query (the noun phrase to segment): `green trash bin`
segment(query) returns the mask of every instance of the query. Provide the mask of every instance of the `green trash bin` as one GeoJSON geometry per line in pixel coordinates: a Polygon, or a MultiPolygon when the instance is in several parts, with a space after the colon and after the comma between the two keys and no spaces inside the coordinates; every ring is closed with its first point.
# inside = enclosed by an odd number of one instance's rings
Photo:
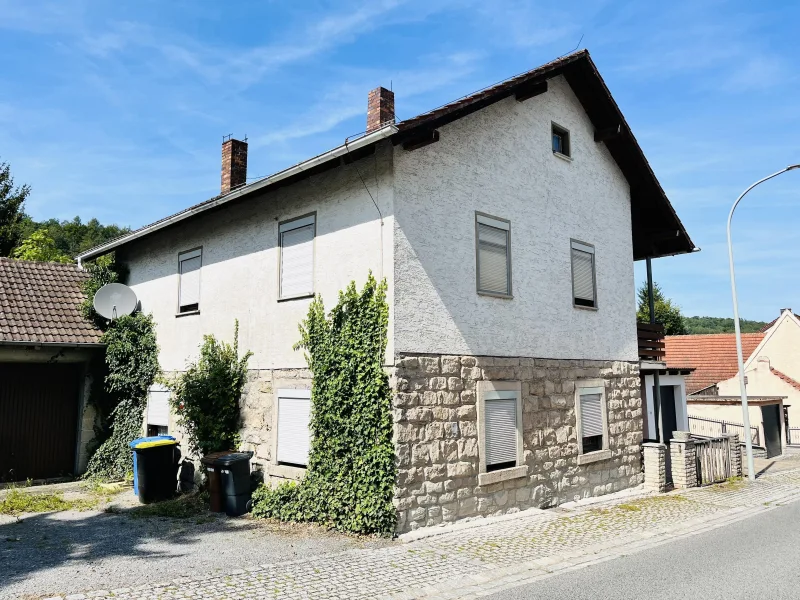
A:
{"type": "Polygon", "coordinates": [[[181,455],[177,440],[171,439],[144,439],[131,447],[136,454],[136,477],[138,484],[138,496],[141,503],[148,503],[171,498],[176,494],[178,467],[181,455]]]}

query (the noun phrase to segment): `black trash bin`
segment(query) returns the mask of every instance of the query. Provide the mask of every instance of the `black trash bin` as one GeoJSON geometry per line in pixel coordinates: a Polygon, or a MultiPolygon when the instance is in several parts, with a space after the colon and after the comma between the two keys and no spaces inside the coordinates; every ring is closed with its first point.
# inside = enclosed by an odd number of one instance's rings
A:
{"type": "Polygon", "coordinates": [[[152,439],[144,438],[132,444],[132,448],[136,455],[136,477],[138,484],[138,495],[140,502],[147,503],[172,498],[176,492],[178,467],[181,454],[178,446],[178,442],[173,439],[152,439]]]}
{"type": "Polygon", "coordinates": [[[202,459],[202,463],[206,466],[209,482],[209,489],[211,510],[215,512],[225,512],[229,516],[239,516],[247,512],[250,508],[251,493],[250,484],[250,463],[253,453],[249,452],[224,451],[209,454],[202,459]]]}

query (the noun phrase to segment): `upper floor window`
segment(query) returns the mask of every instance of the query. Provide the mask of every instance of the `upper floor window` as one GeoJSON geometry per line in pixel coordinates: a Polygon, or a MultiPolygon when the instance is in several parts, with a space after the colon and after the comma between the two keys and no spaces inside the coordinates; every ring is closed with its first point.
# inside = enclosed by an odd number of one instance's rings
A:
{"type": "Polygon", "coordinates": [[[571,156],[570,147],[570,138],[569,131],[562,127],[554,123],[552,125],[552,152],[569,157],[571,156]]]}
{"type": "Polygon", "coordinates": [[[311,296],[314,292],[314,258],[315,214],[279,224],[280,250],[280,284],[279,299],[288,299],[311,296]]]}
{"type": "Polygon", "coordinates": [[[572,239],[571,244],[572,282],[573,305],[579,307],[597,308],[596,294],[595,247],[572,239]]]}
{"type": "Polygon", "coordinates": [[[179,254],[179,313],[195,312],[199,310],[200,283],[200,275],[202,263],[202,249],[200,248],[179,254]]]}
{"type": "Polygon", "coordinates": [[[486,294],[510,297],[512,292],[511,283],[510,226],[510,221],[488,216],[480,213],[476,213],[477,277],[477,292],[486,294]]]}

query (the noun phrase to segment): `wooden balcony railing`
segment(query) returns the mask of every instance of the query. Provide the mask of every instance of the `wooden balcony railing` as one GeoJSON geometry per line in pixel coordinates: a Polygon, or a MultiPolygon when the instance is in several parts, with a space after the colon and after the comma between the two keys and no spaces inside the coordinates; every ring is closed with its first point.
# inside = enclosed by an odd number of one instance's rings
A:
{"type": "Polygon", "coordinates": [[[664,329],[663,324],[653,324],[637,322],[637,326],[638,348],[640,360],[663,361],[665,356],[664,329]]]}

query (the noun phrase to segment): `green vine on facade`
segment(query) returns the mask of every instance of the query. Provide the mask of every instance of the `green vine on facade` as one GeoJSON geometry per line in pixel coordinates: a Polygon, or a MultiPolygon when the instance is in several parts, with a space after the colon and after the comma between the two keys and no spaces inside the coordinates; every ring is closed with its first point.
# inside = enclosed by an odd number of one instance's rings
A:
{"type": "Polygon", "coordinates": [[[296,348],[303,348],[312,374],[311,447],[306,474],[300,484],[286,483],[274,489],[262,486],[254,494],[253,516],[298,521],[314,521],[339,530],[365,534],[393,535],[396,524],[395,510],[392,502],[396,475],[395,455],[392,437],[391,389],[383,365],[387,342],[389,309],[386,299],[386,282],[377,283],[371,273],[363,290],[358,293],[354,281],[339,296],[339,301],[327,317],[320,296],[312,302],[306,319],[300,326],[301,339],[296,348]]]}
{"type": "Polygon", "coordinates": [[[247,377],[247,363],[252,354],[248,352],[240,358],[238,348],[238,319],[235,323],[233,345],[219,341],[212,335],[206,335],[197,362],[190,364],[185,372],[165,382],[172,391],[170,403],[185,433],[190,452],[197,456],[203,456],[212,452],[236,449],[240,443],[239,432],[241,427],[240,400],[247,377]]]}
{"type": "Polygon", "coordinates": [[[92,320],[104,331],[100,341],[105,344],[105,370],[96,370],[94,385],[90,395],[90,400],[99,412],[98,418],[103,425],[97,433],[104,439],[90,459],[85,477],[94,479],[117,480],[124,478],[132,471],[132,455],[128,444],[141,435],[144,414],[147,404],[149,390],[159,374],[158,349],[153,318],[140,312],[123,316],[112,322],[96,314],[92,306],[93,294],[103,285],[121,280],[120,271],[110,260],[87,267],[91,276],[84,286],[84,293],[88,296],[81,309],[85,317],[92,320]]]}

